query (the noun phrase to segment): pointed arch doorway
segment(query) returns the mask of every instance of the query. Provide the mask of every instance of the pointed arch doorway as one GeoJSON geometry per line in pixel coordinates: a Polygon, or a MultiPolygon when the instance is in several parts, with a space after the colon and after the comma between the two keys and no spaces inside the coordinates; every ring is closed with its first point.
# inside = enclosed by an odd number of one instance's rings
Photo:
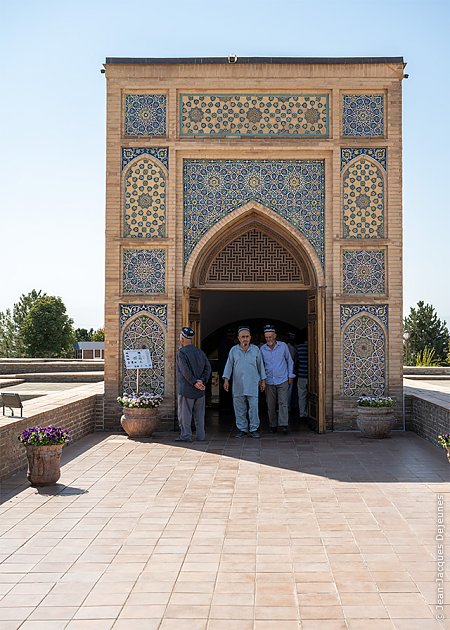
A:
{"type": "Polygon", "coordinates": [[[306,329],[308,341],[308,392],[310,425],[318,432],[325,431],[324,298],[322,269],[313,249],[305,239],[285,221],[266,208],[257,207],[253,204],[236,211],[216,225],[197,245],[186,267],[183,292],[182,313],[183,325],[190,325],[195,331],[200,346],[212,331],[233,322],[259,319],[269,321],[280,321],[292,330],[306,329]]]}

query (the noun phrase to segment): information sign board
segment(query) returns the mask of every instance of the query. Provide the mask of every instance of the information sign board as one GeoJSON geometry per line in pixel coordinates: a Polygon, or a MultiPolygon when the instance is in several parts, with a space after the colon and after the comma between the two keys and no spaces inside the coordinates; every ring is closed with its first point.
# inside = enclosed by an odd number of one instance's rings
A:
{"type": "Polygon", "coordinates": [[[124,354],[125,364],[127,369],[137,369],[152,368],[153,365],[149,349],[134,349],[132,350],[124,350],[124,354]]]}

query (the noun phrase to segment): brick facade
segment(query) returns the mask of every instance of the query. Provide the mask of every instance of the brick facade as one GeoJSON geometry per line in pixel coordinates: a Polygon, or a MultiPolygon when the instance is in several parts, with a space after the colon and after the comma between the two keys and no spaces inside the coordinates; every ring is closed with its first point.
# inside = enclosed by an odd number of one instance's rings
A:
{"type": "MultiPolygon", "coordinates": [[[[174,360],[189,288],[199,289],[196,279],[207,277],[206,266],[226,248],[231,252],[243,238],[242,226],[278,234],[283,244],[273,252],[295,250],[304,262],[304,272],[286,284],[294,290],[315,291],[324,297],[323,382],[319,397],[324,416],[323,430],[354,428],[356,396],[371,387],[371,370],[382,371],[385,393],[396,397],[398,417],[402,415],[402,188],[401,84],[404,66],[401,58],[345,60],[244,60],[231,65],[227,60],[107,60],[105,67],[107,82],[105,381],[105,428],[117,428],[121,411],[114,400],[123,389],[122,338],[129,344],[158,336],[157,365],[147,380],[165,389],[161,415],[171,421],[175,412],[174,360]],[[135,249],[164,251],[164,284],[154,267],[140,268],[123,289],[123,252],[135,249]],[[342,307],[364,306],[342,325],[342,307]],[[166,308],[166,321],[156,318],[148,309],[149,304],[166,308]],[[377,306],[387,306],[385,321],[373,315],[377,306]],[[127,320],[120,320],[124,305],[136,307],[127,320]],[[149,286],[131,295],[129,287],[141,287],[147,274],[149,286]],[[376,282],[370,280],[371,270],[379,273],[381,264],[383,277],[376,282]],[[368,331],[363,345],[358,337],[358,330],[368,331]],[[234,230],[237,238],[231,246],[227,234],[234,230]],[[367,377],[352,387],[359,375],[367,377]]],[[[278,290],[272,276],[266,284],[256,277],[260,290],[278,290]]],[[[210,282],[223,278],[217,269],[210,282]]]]}

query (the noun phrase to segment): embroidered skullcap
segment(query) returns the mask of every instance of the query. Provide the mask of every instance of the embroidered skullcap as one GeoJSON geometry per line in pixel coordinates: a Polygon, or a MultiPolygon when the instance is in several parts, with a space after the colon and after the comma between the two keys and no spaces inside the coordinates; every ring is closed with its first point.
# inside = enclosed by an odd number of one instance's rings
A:
{"type": "Polygon", "coordinates": [[[276,330],[274,326],[269,324],[264,326],[264,333],[272,332],[276,333],[276,330]]]}
{"type": "Polygon", "coordinates": [[[181,334],[184,338],[188,339],[192,339],[194,337],[195,333],[193,329],[189,327],[183,327],[181,330],[181,334]]]}
{"type": "Polygon", "coordinates": [[[247,326],[243,325],[238,328],[238,334],[239,334],[244,331],[246,331],[250,333],[250,328],[247,326]]]}

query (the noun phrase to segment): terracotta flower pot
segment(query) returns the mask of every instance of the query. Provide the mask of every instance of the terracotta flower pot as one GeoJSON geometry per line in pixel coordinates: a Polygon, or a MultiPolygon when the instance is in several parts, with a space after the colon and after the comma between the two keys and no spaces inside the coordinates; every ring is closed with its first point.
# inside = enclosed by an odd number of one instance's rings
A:
{"type": "Polygon", "coordinates": [[[357,425],[363,437],[380,439],[388,437],[391,430],[395,424],[395,418],[392,407],[372,407],[358,406],[357,411],[357,425]]]}
{"type": "Polygon", "coordinates": [[[27,477],[32,486],[42,486],[51,485],[57,482],[60,477],[60,466],[63,444],[58,444],[54,445],[38,446],[25,445],[28,462],[28,470],[27,477]]]}
{"type": "Polygon", "coordinates": [[[121,425],[129,437],[151,437],[159,423],[157,408],[140,408],[124,407],[121,419],[121,425]]]}

